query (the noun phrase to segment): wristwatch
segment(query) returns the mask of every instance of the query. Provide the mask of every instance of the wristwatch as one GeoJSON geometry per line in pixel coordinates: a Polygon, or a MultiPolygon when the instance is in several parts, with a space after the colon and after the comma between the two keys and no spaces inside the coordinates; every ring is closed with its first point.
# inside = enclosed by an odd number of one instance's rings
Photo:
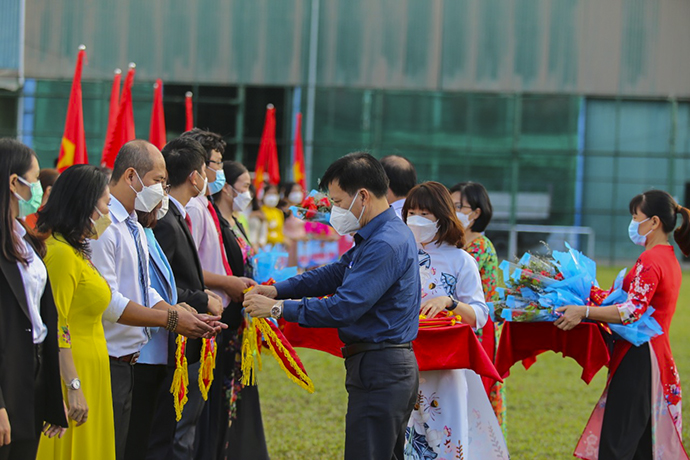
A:
{"type": "Polygon", "coordinates": [[[79,378],[75,378],[67,384],[67,388],[71,390],[76,390],[80,389],[81,385],[80,379],[79,378]]]}
{"type": "Polygon", "coordinates": [[[447,296],[449,297],[451,301],[451,305],[448,307],[446,307],[446,310],[450,311],[454,311],[457,307],[459,303],[459,301],[455,299],[451,296],[447,296]]]}
{"type": "Polygon", "coordinates": [[[277,303],[273,305],[270,311],[271,317],[278,319],[282,316],[283,305],[283,301],[282,300],[277,302],[277,303]]]}

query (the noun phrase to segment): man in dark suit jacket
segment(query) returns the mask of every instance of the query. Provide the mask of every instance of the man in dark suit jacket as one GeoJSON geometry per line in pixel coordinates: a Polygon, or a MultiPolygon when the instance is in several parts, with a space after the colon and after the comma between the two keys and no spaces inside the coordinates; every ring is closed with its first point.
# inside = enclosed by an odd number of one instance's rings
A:
{"type": "MultiPolygon", "coordinates": [[[[209,312],[209,304],[217,301],[216,308],[222,311],[223,306],[219,297],[205,288],[202,268],[191,233],[191,221],[186,213],[185,207],[191,198],[205,193],[206,184],[204,150],[196,140],[179,138],[170,142],[162,150],[168,174],[170,204],[168,212],[156,225],[154,233],[169,262],[174,273],[178,292],[178,301],[185,302],[201,312],[209,312]]],[[[178,424],[173,448],[175,459],[192,458],[193,454],[196,423],[200,415],[203,404],[198,386],[198,373],[201,344],[200,340],[188,341],[186,352],[189,364],[189,399],[183,411],[182,418],[178,424]]]]}
{"type": "MultiPolygon", "coordinates": [[[[44,422],[63,427],[67,427],[60,380],[57,337],[57,313],[49,280],[46,284],[40,303],[40,315],[47,329],[47,334],[41,346],[34,345],[33,340],[31,319],[22,277],[16,261],[8,260],[0,251],[0,290],[3,294],[0,298],[0,410],[6,410],[10,421],[11,429],[11,440],[10,444],[0,448],[0,459],[13,458],[33,458],[36,453],[41,429],[44,422]]],[[[27,237],[27,244],[32,244],[27,237]]]]}

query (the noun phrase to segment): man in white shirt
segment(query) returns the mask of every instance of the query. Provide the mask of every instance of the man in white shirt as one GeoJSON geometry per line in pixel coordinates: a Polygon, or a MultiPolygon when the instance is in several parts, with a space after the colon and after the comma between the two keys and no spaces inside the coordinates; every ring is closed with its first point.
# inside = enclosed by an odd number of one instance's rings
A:
{"type": "Polygon", "coordinates": [[[201,316],[191,313],[181,306],[172,306],[165,302],[151,286],[148,274],[148,248],[143,228],[137,221],[135,209],[148,207],[152,209],[162,200],[162,185],[166,177],[165,161],[156,147],[145,141],[136,140],[125,144],[119,152],[115,162],[110,184],[111,200],[109,206],[112,223],[99,239],[91,241],[92,261],[111,288],[112,300],[103,315],[103,325],[110,358],[111,380],[115,427],[116,452],[118,460],[124,458],[132,399],[133,369],[141,349],[148,340],[150,333],[148,327],[168,327],[176,315],[179,322],[173,330],[186,336],[199,337],[217,332],[219,317],[201,316]]]}
{"type": "Polygon", "coordinates": [[[380,162],[384,169],[389,180],[389,188],[387,194],[388,203],[392,206],[397,216],[402,219],[402,209],[406,198],[412,188],[416,185],[417,179],[416,171],[412,163],[407,159],[403,157],[395,155],[390,155],[382,158],[380,162]]]}

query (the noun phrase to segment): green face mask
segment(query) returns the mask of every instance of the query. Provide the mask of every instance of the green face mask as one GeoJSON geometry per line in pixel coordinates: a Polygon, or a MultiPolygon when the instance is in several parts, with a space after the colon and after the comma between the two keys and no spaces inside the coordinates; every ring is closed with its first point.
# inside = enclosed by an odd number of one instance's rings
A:
{"type": "Polygon", "coordinates": [[[19,217],[22,218],[34,213],[38,210],[41,204],[43,196],[43,190],[40,181],[38,181],[31,183],[20,177],[18,177],[19,181],[31,188],[31,196],[29,200],[26,200],[15,192],[14,194],[19,203],[19,217]]]}

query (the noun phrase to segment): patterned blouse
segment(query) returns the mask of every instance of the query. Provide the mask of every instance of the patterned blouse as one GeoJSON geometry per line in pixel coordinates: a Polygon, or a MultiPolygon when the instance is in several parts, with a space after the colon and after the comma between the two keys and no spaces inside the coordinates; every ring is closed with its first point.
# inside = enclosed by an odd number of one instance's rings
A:
{"type": "Polygon", "coordinates": [[[467,252],[474,257],[478,264],[484,293],[486,302],[489,302],[498,300],[497,287],[498,265],[496,252],[494,247],[490,240],[485,236],[481,235],[472,242],[467,249],[467,252]]]}

